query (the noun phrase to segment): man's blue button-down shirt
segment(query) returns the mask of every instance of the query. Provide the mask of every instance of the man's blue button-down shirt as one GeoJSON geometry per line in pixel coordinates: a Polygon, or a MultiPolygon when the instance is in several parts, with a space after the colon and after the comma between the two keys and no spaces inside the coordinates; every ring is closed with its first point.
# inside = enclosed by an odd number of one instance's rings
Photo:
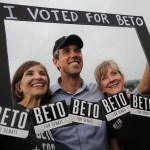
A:
{"type": "MultiPolygon", "coordinates": [[[[104,120],[101,127],[94,126],[85,124],[79,124],[67,126],[62,127],[58,128],[52,130],[54,138],[55,138],[58,148],[58,150],[106,150],[107,144],[106,128],[106,124],[104,120]]],[[[51,89],[54,94],[54,96],[51,100],[52,103],[55,102],[62,100],[65,100],[68,106],[69,104],[70,106],[71,98],[75,98],[92,102],[97,102],[102,99],[104,98],[103,94],[101,93],[96,84],[92,83],[87,85],[83,80],[82,87],[77,90],[76,93],[73,94],[66,91],[62,89],[61,88],[58,82],[53,86],[52,85],[51,89]]]]}

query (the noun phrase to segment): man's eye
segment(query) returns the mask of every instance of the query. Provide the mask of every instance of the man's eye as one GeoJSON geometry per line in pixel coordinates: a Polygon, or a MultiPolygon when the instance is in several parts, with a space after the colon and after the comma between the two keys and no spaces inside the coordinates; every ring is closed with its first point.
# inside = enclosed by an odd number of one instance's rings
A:
{"type": "Polygon", "coordinates": [[[81,49],[77,48],[74,50],[79,53],[81,52],[81,49]]]}
{"type": "Polygon", "coordinates": [[[65,49],[64,48],[63,53],[68,53],[69,51],[69,49],[65,49]]]}

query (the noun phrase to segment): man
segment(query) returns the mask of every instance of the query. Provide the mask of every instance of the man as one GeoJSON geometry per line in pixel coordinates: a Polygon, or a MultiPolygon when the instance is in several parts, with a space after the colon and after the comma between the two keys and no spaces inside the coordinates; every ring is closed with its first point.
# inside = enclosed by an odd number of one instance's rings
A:
{"type": "MultiPolygon", "coordinates": [[[[83,66],[83,61],[82,52],[81,50],[83,46],[83,42],[79,36],[75,35],[70,35],[68,36],[64,36],[57,40],[55,43],[53,50],[53,62],[54,64],[60,72],[61,76],[58,80],[58,82],[52,88],[52,92],[54,93],[54,97],[52,98],[51,102],[57,102],[55,101],[65,100],[68,106],[69,105],[70,105],[71,98],[75,98],[79,99],[93,102],[97,102],[102,99],[103,99],[103,95],[98,88],[96,84],[91,84],[87,85],[80,76],[81,71],[83,66]]],[[[53,133],[54,137],[55,138],[58,145],[58,149],[61,150],[106,150],[106,126],[104,120],[101,127],[91,126],[93,125],[81,124],[74,124],[69,126],[69,125],[64,127],[53,129],[53,133]]]]}

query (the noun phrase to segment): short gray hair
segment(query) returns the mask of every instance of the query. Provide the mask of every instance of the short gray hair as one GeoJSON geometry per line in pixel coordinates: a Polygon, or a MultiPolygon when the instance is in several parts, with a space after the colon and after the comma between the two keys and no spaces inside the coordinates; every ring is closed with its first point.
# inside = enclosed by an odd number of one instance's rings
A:
{"type": "Polygon", "coordinates": [[[56,52],[53,53],[53,58],[58,59],[59,57],[59,50],[58,49],[54,51],[56,52]]]}

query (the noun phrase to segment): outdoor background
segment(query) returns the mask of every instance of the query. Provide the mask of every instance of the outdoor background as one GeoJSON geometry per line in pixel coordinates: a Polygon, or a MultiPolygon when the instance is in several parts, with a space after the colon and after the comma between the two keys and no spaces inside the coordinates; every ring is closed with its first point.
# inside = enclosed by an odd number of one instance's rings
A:
{"type": "MultiPolygon", "coordinates": [[[[134,28],[109,27],[99,26],[81,25],[77,25],[49,23],[38,23],[18,21],[5,21],[8,55],[9,59],[10,79],[17,68],[20,65],[25,61],[30,60],[36,60],[41,62],[45,65],[48,70],[51,80],[51,84],[54,84],[59,76],[59,72],[54,66],[52,62],[52,51],[55,41],[59,38],[65,35],[74,34],[79,35],[82,39],[84,43],[83,51],[84,65],[81,75],[83,79],[87,82],[95,82],[94,75],[94,70],[96,66],[100,63],[105,60],[111,59],[117,62],[125,75],[125,80],[130,80],[141,79],[147,61],[138,37],[134,28]]],[[[0,0],[0,2],[7,3],[42,7],[64,9],[84,11],[117,14],[139,16],[143,16],[147,27],[150,33],[150,15],[149,11],[150,5],[150,1],[148,0],[109,0],[93,0],[95,1],[87,0],[0,0]]]]}

